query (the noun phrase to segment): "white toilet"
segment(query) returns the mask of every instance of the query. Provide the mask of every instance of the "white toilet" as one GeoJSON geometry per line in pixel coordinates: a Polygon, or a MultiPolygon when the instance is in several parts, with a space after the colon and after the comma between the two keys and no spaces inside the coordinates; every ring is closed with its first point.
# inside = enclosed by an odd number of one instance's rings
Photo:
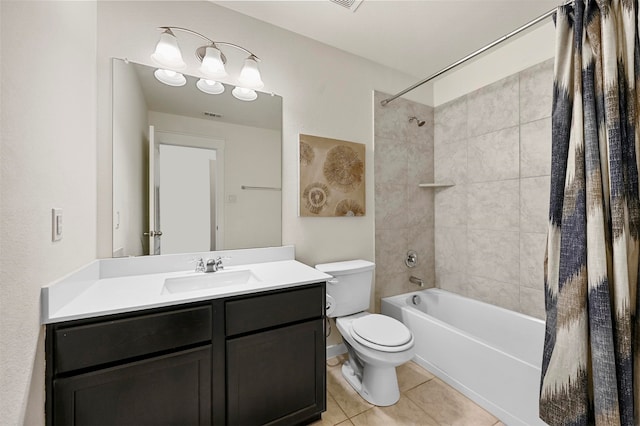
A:
{"type": "Polygon", "coordinates": [[[333,276],[327,283],[327,316],[336,318],[336,325],[342,336],[349,355],[349,360],[342,367],[342,374],[355,390],[367,401],[378,406],[388,406],[396,403],[400,396],[395,368],[413,358],[414,354],[414,340],[411,331],[402,323],[391,317],[366,312],[370,303],[373,273],[376,264],[363,260],[354,260],[316,265],[316,269],[333,276]]]}

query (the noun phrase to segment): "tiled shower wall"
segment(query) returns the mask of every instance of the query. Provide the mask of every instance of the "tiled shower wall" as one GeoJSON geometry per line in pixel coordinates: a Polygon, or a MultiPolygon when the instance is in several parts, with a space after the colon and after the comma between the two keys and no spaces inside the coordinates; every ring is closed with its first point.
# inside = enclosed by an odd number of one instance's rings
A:
{"type": "Polygon", "coordinates": [[[551,115],[553,72],[553,60],[549,60],[436,108],[434,114],[434,173],[436,182],[451,182],[456,186],[435,190],[435,263],[437,287],[540,318],[544,318],[543,265],[547,227],[551,147],[551,115]]]}
{"type": "Polygon", "coordinates": [[[409,282],[410,275],[421,278],[427,287],[433,287],[435,283],[434,228],[434,190],[418,188],[418,182],[433,182],[434,112],[432,107],[399,98],[383,107],[379,103],[390,95],[375,91],[374,102],[375,141],[374,146],[375,188],[375,251],[376,273],[375,309],[379,312],[380,298],[417,290],[418,286],[409,282]],[[408,250],[415,250],[418,254],[418,265],[410,270],[404,263],[408,250]],[[419,127],[415,121],[410,123],[409,118],[414,116],[426,123],[419,127]]]}

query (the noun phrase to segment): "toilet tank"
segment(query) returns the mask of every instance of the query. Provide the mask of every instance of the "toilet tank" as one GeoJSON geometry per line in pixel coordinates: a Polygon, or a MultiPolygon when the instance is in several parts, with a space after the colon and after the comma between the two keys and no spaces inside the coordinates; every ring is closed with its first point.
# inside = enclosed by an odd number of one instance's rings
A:
{"type": "Polygon", "coordinates": [[[334,277],[327,282],[327,294],[332,297],[327,300],[333,299],[333,307],[332,312],[328,312],[328,316],[333,317],[337,317],[349,315],[369,309],[372,286],[372,281],[375,264],[371,262],[363,260],[351,260],[317,265],[315,268],[334,277]]]}

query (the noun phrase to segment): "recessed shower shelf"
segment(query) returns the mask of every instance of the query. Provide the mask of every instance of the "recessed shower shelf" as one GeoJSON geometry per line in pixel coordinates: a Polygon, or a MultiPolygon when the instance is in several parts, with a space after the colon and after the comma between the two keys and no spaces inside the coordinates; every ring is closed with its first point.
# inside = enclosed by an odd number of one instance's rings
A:
{"type": "Polygon", "coordinates": [[[453,183],[421,183],[417,185],[421,188],[438,188],[451,187],[456,185],[453,183]]]}

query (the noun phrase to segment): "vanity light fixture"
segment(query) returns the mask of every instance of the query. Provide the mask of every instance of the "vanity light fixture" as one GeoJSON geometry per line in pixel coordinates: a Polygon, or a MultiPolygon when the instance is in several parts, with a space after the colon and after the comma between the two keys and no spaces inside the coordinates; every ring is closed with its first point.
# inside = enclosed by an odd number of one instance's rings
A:
{"type": "Polygon", "coordinates": [[[198,89],[208,94],[219,94],[224,92],[224,87],[219,80],[228,77],[225,67],[227,59],[220,49],[221,46],[234,48],[245,52],[248,56],[237,80],[239,84],[232,90],[232,95],[242,101],[254,101],[257,97],[255,90],[264,87],[258,66],[259,58],[247,49],[232,43],[214,41],[199,33],[188,29],[177,27],[158,27],[162,34],[151,57],[161,68],[154,73],[155,77],[163,83],[173,86],[183,86],[186,82],[185,76],[178,72],[186,68],[174,31],[182,31],[199,37],[207,41],[207,45],[197,48],[195,54],[201,65],[199,69],[204,78],[199,79],[196,85],[198,89]]]}

